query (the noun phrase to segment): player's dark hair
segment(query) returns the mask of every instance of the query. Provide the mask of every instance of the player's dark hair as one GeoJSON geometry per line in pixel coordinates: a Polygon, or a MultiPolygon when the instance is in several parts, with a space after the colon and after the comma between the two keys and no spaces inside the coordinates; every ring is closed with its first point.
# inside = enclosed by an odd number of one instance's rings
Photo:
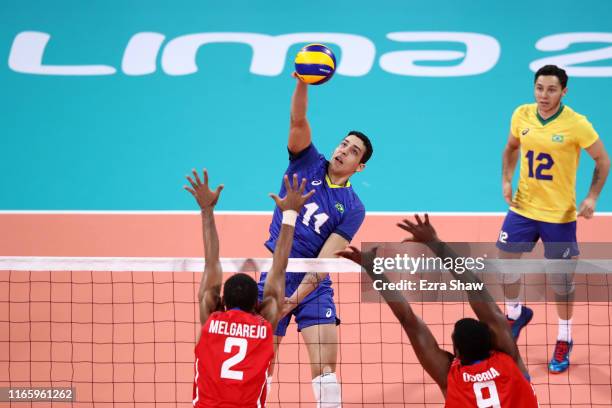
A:
{"type": "Polygon", "coordinates": [[[238,273],[229,278],[224,285],[223,294],[224,304],[227,310],[237,308],[250,313],[254,308],[256,304],[258,296],[258,286],[254,279],[249,275],[242,273],[238,273]]]}
{"type": "Polygon", "coordinates": [[[539,76],[556,76],[558,79],[563,89],[565,89],[567,85],[568,81],[568,76],[565,70],[555,65],[545,65],[538,70],[535,74],[534,83],[536,82],[539,76]]]}
{"type": "Polygon", "coordinates": [[[347,137],[352,135],[357,137],[358,138],[363,142],[365,147],[365,151],[363,154],[360,162],[365,164],[371,157],[373,153],[373,149],[372,144],[369,138],[363,133],[355,130],[351,130],[348,134],[347,137]]]}
{"type": "Polygon", "coordinates": [[[492,337],[489,328],[486,324],[472,318],[464,318],[459,320],[455,323],[454,330],[452,334],[452,340],[455,348],[462,363],[466,364],[470,364],[476,361],[485,359],[489,357],[492,347],[492,337]]]}

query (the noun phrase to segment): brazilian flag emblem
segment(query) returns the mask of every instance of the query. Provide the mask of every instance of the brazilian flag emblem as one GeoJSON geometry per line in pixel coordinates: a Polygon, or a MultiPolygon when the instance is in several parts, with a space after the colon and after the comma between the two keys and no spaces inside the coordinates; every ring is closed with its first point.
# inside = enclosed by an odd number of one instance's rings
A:
{"type": "Polygon", "coordinates": [[[342,204],[337,202],[335,205],[335,208],[341,213],[345,212],[344,211],[344,208],[342,204]]]}
{"type": "Polygon", "coordinates": [[[552,138],[552,142],[561,143],[563,143],[564,139],[564,136],[562,135],[553,135],[552,138]]]}

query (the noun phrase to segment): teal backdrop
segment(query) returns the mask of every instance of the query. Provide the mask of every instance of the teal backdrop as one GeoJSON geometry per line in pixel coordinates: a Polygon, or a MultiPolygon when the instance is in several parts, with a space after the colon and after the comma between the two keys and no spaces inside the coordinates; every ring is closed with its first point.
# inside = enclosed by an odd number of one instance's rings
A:
{"type": "MultiPolygon", "coordinates": [[[[290,45],[282,72],[268,76],[251,72],[253,49],[243,43],[219,43],[202,46],[196,57],[197,72],[177,75],[163,69],[163,50],[173,38],[198,33],[256,33],[274,36],[291,33],[345,33],[369,39],[375,48],[375,58],[367,73],[355,76],[338,74],[326,85],[310,88],[309,116],[315,143],[321,151],[329,154],[349,129],[362,130],[372,138],[375,152],[365,171],[352,180],[368,211],[505,211],[500,184],[501,153],[508,134],[510,116],[517,105],[533,101],[531,62],[544,58],[599,49],[595,54],[581,54],[587,61],[573,63],[573,68],[590,67],[597,70],[578,70],[571,76],[566,104],[588,117],[608,147],[612,146],[612,72],[612,3],[608,1],[504,2],[479,0],[290,2],[245,0],[209,1],[45,1],[0,1],[0,210],[192,210],[194,201],[182,188],[185,174],[192,168],[208,167],[213,182],[226,184],[219,210],[270,210],[273,206],[266,193],[277,191],[287,162],[286,144],[290,98],[295,83],[291,77],[293,57],[304,43],[290,45]],[[454,41],[400,42],[386,36],[398,32],[475,32],[497,41],[500,56],[486,72],[460,76],[400,75],[384,69],[380,57],[394,51],[454,51],[457,56],[468,52],[465,44],[454,41]],[[107,65],[117,72],[109,75],[52,75],[23,72],[23,57],[35,65],[37,52],[31,43],[18,43],[19,36],[30,31],[50,35],[38,66],[107,65]],[[131,74],[122,69],[122,59],[132,36],[147,32],[164,35],[150,73],[131,74]],[[564,33],[596,33],[561,49],[541,50],[535,44],[543,38],[564,33]]],[[[594,162],[583,152],[578,180],[578,200],[583,198],[590,183],[594,162]]],[[[462,63],[463,56],[452,60],[415,62],[420,67],[453,67],[462,63]]],[[[612,186],[606,187],[597,209],[612,212],[612,186]]],[[[338,45],[330,44],[341,64],[344,58],[338,45]]],[[[487,60],[476,51],[470,55],[487,60]]]]}

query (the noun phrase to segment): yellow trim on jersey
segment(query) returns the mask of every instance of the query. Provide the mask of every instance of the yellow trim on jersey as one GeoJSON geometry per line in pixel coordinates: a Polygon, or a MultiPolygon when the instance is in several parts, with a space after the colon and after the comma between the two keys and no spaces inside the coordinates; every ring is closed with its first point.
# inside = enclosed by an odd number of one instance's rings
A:
{"type": "Polygon", "coordinates": [[[340,185],[333,184],[331,181],[331,180],[327,174],[326,174],[325,178],[328,186],[330,188],[346,188],[351,187],[350,179],[349,181],[348,179],[346,183],[344,186],[340,185]]]}

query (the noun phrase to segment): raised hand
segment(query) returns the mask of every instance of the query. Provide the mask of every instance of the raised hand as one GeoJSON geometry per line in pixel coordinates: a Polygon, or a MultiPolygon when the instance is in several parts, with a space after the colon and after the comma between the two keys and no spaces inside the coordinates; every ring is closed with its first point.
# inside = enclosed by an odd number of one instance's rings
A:
{"type": "Polygon", "coordinates": [[[362,266],[367,274],[371,276],[374,276],[373,267],[374,261],[379,247],[374,247],[367,251],[363,252],[355,246],[347,246],[344,250],[336,251],[335,255],[352,261],[362,266]]]}
{"type": "Polygon", "coordinates": [[[301,79],[297,72],[294,72],[291,74],[293,78],[297,79],[298,81],[299,86],[307,86],[308,84],[301,79]]]}
{"type": "Polygon", "coordinates": [[[345,249],[337,251],[334,253],[336,256],[344,258],[352,261],[356,263],[361,265],[363,256],[363,254],[357,247],[353,246],[347,246],[345,249]]]}
{"type": "Polygon", "coordinates": [[[214,207],[219,199],[220,194],[224,187],[222,184],[217,187],[215,191],[210,190],[208,183],[208,174],[206,169],[203,170],[204,183],[202,182],[197,172],[194,168],[192,171],[193,177],[187,176],[186,177],[192,187],[184,186],[184,189],[191,193],[196,200],[201,210],[214,207]]]}
{"type": "Polygon", "coordinates": [[[405,218],[402,223],[398,223],[397,226],[413,235],[401,242],[410,242],[427,243],[439,241],[439,239],[435,230],[431,224],[430,224],[427,212],[424,216],[424,223],[421,219],[418,214],[415,214],[416,224],[405,218]]]}
{"type": "Polygon", "coordinates": [[[302,207],[310,198],[315,193],[314,189],[303,195],[306,184],[306,180],[304,177],[298,187],[298,179],[297,174],[293,174],[293,186],[289,181],[289,177],[285,174],[284,179],[285,188],[287,192],[285,197],[281,198],[275,194],[270,193],[269,195],[275,202],[281,211],[293,210],[299,213],[302,207]]]}

